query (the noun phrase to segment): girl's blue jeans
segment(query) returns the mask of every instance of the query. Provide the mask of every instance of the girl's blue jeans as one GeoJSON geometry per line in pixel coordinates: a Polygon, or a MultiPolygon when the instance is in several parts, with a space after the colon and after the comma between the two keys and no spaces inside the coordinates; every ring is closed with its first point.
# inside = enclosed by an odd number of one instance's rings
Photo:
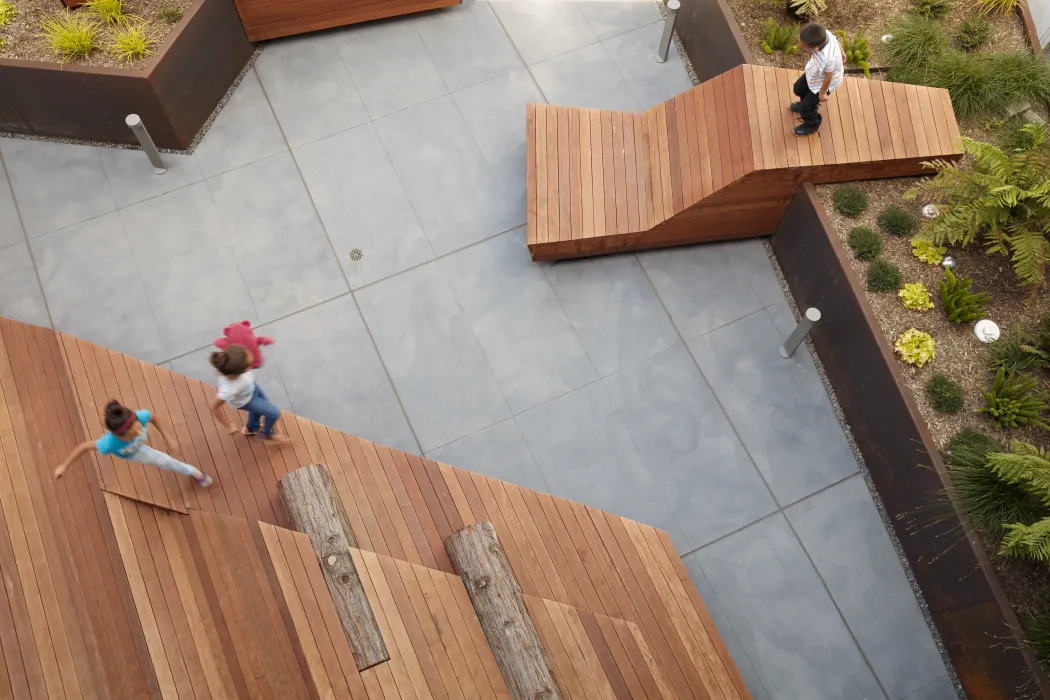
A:
{"type": "Polygon", "coordinates": [[[240,409],[248,412],[247,429],[252,432],[260,433],[263,437],[268,438],[272,436],[275,425],[281,414],[280,409],[270,402],[260,386],[256,385],[254,394],[248,403],[240,409]]]}

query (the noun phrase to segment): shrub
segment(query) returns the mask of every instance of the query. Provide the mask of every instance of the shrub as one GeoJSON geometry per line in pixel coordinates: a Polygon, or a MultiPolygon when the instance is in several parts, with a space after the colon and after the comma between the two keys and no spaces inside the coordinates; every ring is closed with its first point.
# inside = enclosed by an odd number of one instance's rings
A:
{"type": "Polygon", "coordinates": [[[157,8],[157,17],[163,22],[170,25],[173,25],[179,22],[183,17],[183,11],[178,5],[165,5],[157,8]]]}
{"type": "Polygon", "coordinates": [[[1023,623],[1023,629],[1030,649],[1044,669],[1050,665],[1050,610],[1044,610],[1038,613],[1028,616],[1023,623]]]}
{"type": "Polygon", "coordinates": [[[123,0],[88,0],[83,6],[85,10],[96,16],[102,21],[108,24],[118,24],[124,21],[126,16],[124,11],[123,0]]]}
{"type": "MultiPolygon", "coordinates": [[[[886,29],[893,37],[886,43],[886,55],[890,66],[896,71],[924,75],[926,70],[937,57],[948,49],[948,39],[945,29],[939,22],[913,14],[906,14],[901,16],[886,29]]],[[[895,80],[903,76],[899,74],[890,76],[895,80]]],[[[898,80],[898,82],[913,82],[910,80],[898,80]]]]}
{"type": "Polygon", "coordinates": [[[1036,140],[1036,134],[1030,129],[1026,129],[1028,122],[1020,117],[1018,117],[1007,123],[1005,130],[1006,132],[1003,141],[1003,147],[1005,152],[1018,151],[1028,151],[1038,147],[1036,140]]]}
{"type": "Polygon", "coordinates": [[[45,18],[41,23],[41,30],[49,42],[53,51],[64,60],[68,60],[86,56],[95,48],[100,31],[99,24],[85,15],[66,12],[56,18],[45,18]]]}
{"type": "Polygon", "coordinates": [[[971,119],[1003,106],[995,102],[997,90],[993,86],[993,75],[990,69],[990,63],[985,55],[968,53],[955,50],[949,50],[942,53],[929,68],[929,78],[926,84],[948,90],[955,113],[960,120],[971,119]]]}
{"type": "Polygon", "coordinates": [[[8,25],[12,21],[14,20],[18,13],[17,9],[13,3],[9,0],[0,0],[0,27],[8,25]]]}
{"type": "Polygon", "coordinates": [[[990,437],[973,429],[964,429],[954,436],[947,446],[946,459],[950,473],[951,491],[957,498],[964,512],[975,526],[993,535],[1001,535],[1004,523],[1024,522],[1029,523],[1037,521],[1046,514],[1047,510],[1036,498],[1023,488],[1000,479],[989,465],[989,454],[1005,452],[1005,447],[990,437]]]}
{"type": "Polygon", "coordinates": [[[916,223],[916,219],[910,213],[899,207],[892,205],[885,208],[879,215],[877,221],[880,228],[887,233],[897,236],[902,236],[910,234],[914,230],[916,223]]]}
{"type": "Polygon", "coordinates": [[[1043,355],[1033,344],[1033,339],[1020,328],[1015,328],[1006,333],[987,347],[987,358],[990,366],[993,370],[1002,368],[1009,372],[1019,372],[1032,368],[1046,365],[1043,355]]]}
{"type": "Polygon", "coordinates": [[[871,53],[868,38],[863,34],[863,30],[859,30],[852,40],[841,30],[836,30],[834,33],[839,39],[846,64],[860,67],[866,77],[870,77],[870,68],[869,64],[871,53]]]}
{"type": "Polygon", "coordinates": [[[928,264],[939,265],[947,251],[946,247],[937,246],[921,238],[916,238],[911,241],[913,255],[920,260],[928,264]]]}
{"type": "Polygon", "coordinates": [[[988,72],[995,78],[991,81],[992,100],[996,109],[1004,109],[1011,106],[1025,103],[1036,104],[1044,104],[1050,101],[1050,63],[1028,51],[987,54],[988,72]]]}
{"type": "Polygon", "coordinates": [[[896,291],[900,288],[901,280],[901,274],[898,266],[883,260],[876,260],[869,265],[867,272],[867,290],[874,292],[896,291]]]}
{"type": "Polygon", "coordinates": [[[109,48],[112,55],[123,62],[128,63],[148,57],[153,53],[152,47],[155,41],[148,35],[148,30],[145,24],[141,22],[124,22],[112,32],[109,48]]]}
{"type": "Polygon", "coordinates": [[[834,193],[833,198],[835,208],[842,214],[850,217],[854,217],[862,213],[868,207],[868,198],[866,193],[854,186],[850,185],[844,185],[837,188],[834,193]]]}
{"type": "Polygon", "coordinates": [[[976,4],[979,14],[983,15],[992,14],[1004,14],[1014,11],[1020,4],[1022,0],[978,0],[976,4]]]}
{"type": "Polygon", "coordinates": [[[954,0],[915,0],[914,5],[918,14],[926,18],[941,18],[946,16],[950,13],[954,6],[954,0]]]}
{"type": "Polygon", "coordinates": [[[906,309],[922,312],[933,308],[933,303],[929,292],[921,282],[916,282],[907,284],[897,293],[902,300],[906,309]]]}
{"type": "Polygon", "coordinates": [[[912,328],[903,332],[894,343],[894,349],[903,362],[919,367],[923,366],[935,358],[935,341],[928,333],[912,328]]]}
{"type": "Polygon", "coordinates": [[[883,247],[883,243],[880,235],[872,229],[867,227],[855,227],[850,231],[848,243],[858,259],[864,261],[870,261],[875,259],[882,253],[883,247]]]}
{"type": "Polygon", "coordinates": [[[807,19],[812,19],[827,8],[827,4],[826,0],[789,0],[789,11],[798,18],[807,19]]]}
{"type": "Polygon", "coordinates": [[[1000,428],[1015,428],[1031,424],[1050,431],[1050,425],[1046,421],[1042,414],[1050,408],[1050,395],[1042,391],[1035,391],[1039,381],[1034,377],[1020,372],[1008,372],[1005,367],[1000,367],[993,385],[988,391],[980,390],[988,405],[978,411],[990,416],[1000,428]]]}
{"type": "Polygon", "coordinates": [[[946,376],[938,373],[933,375],[924,386],[926,396],[935,410],[941,413],[952,414],[958,413],[964,407],[964,391],[962,385],[950,379],[946,376]]]}
{"type": "Polygon", "coordinates": [[[771,17],[762,25],[763,37],[761,44],[763,51],[767,54],[772,54],[776,51],[782,51],[787,55],[791,55],[797,52],[798,48],[796,41],[799,29],[798,24],[778,25],[771,17]]]}
{"type": "Polygon", "coordinates": [[[940,282],[940,294],[943,307],[949,321],[956,323],[968,323],[982,318],[985,304],[990,300],[991,296],[988,292],[981,292],[977,293],[970,291],[972,280],[954,274],[951,269],[945,269],[945,279],[940,282]]]}
{"type": "Polygon", "coordinates": [[[924,180],[904,194],[904,199],[914,199],[920,194],[937,204],[941,214],[924,225],[923,237],[936,244],[969,245],[981,236],[988,252],[1009,256],[1020,285],[1045,284],[1044,270],[1050,255],[1050,244],[1046,241],[1047,223],[1050,216],[1050,148],[1046,147],[1046,126],[1034,122],[1025,126],[1034,139],[1035,145],[1031,150],[1006,153],[994,145],[962,137],[963,150],[972,157],[960,164],[937,160],[930,165],[938,174],[933,178],[924,180]]]}
{"type": "Polygon", "coordinates": [[[969,17],[963,20],[955,37],[957,45],[964,51],[972,52],[977,50],[987,42],[991,32],[992,26],[987,20],[979,16],[974,18],[969,17]]]}

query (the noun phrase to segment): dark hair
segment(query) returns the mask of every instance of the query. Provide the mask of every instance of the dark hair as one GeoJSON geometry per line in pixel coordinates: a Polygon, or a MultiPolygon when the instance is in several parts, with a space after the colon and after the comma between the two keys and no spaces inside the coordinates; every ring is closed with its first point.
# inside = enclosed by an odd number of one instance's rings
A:
{"type": "Polygon", "coordinates": [[[230,345],[224,350],[212,352],[209,359],[213,367],[223,375],[234,377],[242,374],[249,369],[249,357],[247,349],[239,345],[230,345]]]}
{"type": "Polygon", "coordinates": [[[803,26],[799,33],[799,39],[805,44],[812,47],[819,47],[823,45],[827,39],[827,32],[823,25],[812,22],[803,26]]]}
{"type": "Polygon", "coordinates": [[[132,415],[131,410],[124,406],[117,400],[110,400],[105,407],[105,415],[104,420],[106,428],[112,432],[117,432],[127,424],[132,415]]]}

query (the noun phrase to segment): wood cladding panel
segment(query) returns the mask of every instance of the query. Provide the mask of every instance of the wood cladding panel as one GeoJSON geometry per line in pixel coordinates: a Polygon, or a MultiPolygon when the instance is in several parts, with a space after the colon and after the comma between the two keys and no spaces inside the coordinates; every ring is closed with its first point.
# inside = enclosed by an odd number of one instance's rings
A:
{"type": "Polygon", "coordinates": [[[298,34],[461,4],[462,0],[234,0],[248,39],[252,42],[298,34]]]}

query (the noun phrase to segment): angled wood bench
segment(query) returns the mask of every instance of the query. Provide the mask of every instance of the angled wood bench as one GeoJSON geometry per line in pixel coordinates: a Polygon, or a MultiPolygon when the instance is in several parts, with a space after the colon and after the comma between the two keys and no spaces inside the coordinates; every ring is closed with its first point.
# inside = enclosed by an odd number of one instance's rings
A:
{"type": "Polygon", "coordinates": [[[960,158],[958,125],[946,90],[849,77],[822,107],[824,122],[818,133],[800,139],[790,132],[799,121],[788,109],[798,71],[743,64],[646,111],[635,113],[534,104],[527,107],[528,244],[534,260],[553,260],[625,251],[773,234],[797,186],[804,181],[826,183],[912,175],[928,172],[923,161],[960,158]]]}

